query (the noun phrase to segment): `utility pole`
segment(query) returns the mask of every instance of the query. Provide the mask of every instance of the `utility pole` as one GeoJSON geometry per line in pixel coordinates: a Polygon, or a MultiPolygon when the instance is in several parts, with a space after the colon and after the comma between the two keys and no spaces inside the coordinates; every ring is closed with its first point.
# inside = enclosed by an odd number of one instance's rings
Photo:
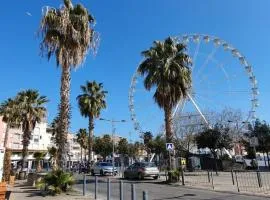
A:
{"type": "Polygon", "coordinates": [[[113,143],[112,147],[113,145],[112,150],[112,159],[113,171],[113,175],[114,177],[115,162],[114,154],[115,150],[115,132],[116,128],[115,127],[115,123],[121,122],[123,123],[127,121],[125,120],[117,120],[111,119],[99,118],[99,120],[104,121],[110,122],[112,127],[112,145],[113,143]]]}

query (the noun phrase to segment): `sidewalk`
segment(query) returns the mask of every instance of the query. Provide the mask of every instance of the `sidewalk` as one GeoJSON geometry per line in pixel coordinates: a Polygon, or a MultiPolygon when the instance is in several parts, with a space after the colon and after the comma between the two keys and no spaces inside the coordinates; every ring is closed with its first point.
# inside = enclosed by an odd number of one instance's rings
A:
{"type": "Polygon", "coordinates": [[[29,186],[26,185],[26,181],[16,181],[15,185],[12,187],[8,187],[8,190],[12,191],[10,198],[10,200],[55,200],[74,200],[85,199],[90,200],[95,199],[90,196],[84,196],[80,193],[76,191],[72,191],[67,193],[68,194],[64,194],[53,196],[43,196],[40,190],[36,189],[35,187],[29,186]]]}

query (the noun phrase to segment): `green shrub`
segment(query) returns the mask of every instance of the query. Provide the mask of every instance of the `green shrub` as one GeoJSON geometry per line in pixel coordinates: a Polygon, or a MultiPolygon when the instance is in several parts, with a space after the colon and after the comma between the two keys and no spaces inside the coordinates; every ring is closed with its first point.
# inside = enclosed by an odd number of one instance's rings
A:
{"type": "Polygon", "coordinates": [[[258,168],[258,164],[257,160],[253,159],[252,158],[251,164],[250,162],[251,166],[252,169],[257,169],[258,168]]]}
{"type": "Polygon", "coordinates": [[[61,170],[56,170],[47,174],[41,181],[37,183],[37,187],[41,189],[44,189],[48,191],[52,194],[60,194],[61,192],[65,192],[69,189],[70,189],[73,184],[74,184],[74,180],[72,174],[65,172],[61,170]]]}
{"type": "Polygon", "coordinates": [[[229,156],[228,154],[225,154],[219,157],[221,158],[219,159],[224,160],[231,161],[232,160],[229,156]]]}
{"type": "Polygon", "coordinates": [[[180,171],[178,170],[172,170],[168,172],[169,182],[175,182],[179,181],[180,173],[180,171]]]}

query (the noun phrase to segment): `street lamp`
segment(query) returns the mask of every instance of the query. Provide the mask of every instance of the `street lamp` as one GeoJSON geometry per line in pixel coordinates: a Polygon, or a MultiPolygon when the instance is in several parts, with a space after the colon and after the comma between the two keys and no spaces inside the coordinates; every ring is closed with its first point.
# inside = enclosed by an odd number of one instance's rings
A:
{"type": "Polygon", "coordinates": [[[104,121],[110,122],[112,126],[112,141],[113,145],[112,156],[113,172],[113,177],[114,175],[114,170],[115,166],[114,157],[114,153],[115,149],[114,151],[115,146],[114,142],[115,128],[115,123],[123,123],[127,121],[125,120],[117,120],[111,119],[99,118],[99,120],[104,121]]]}

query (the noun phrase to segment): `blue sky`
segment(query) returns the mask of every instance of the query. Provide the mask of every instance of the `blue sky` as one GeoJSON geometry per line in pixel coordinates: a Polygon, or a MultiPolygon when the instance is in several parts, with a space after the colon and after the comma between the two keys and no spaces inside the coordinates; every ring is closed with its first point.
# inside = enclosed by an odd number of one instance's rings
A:
{"type": "MultiPolygon", "coordinates": [[[[269,10],[270,1],[266,0],[257,1],[251,0],[229,0],[223,1],[207,0],[203,1],[197,0],[129,0],[106,1],[102,0],[85,0],[81,2],[90,10],[97,20],[96,30],[100,33],[101,39],[99,50],[96,57],[89,55],[83,66],[72,73],[71,96],[72,112],[71,131],[75,132],[80,128],[88,128],[87,120],[81,117],[77,106],[76,97],[80,92],[79,88],[87,80],[94,80],[104,83],[105,89],[109,92],[107,100],[108,108],[102,112],[102,118],[126,119],[128,123],[117,124],[116,130],[120,135],[128,137],[130,132],[133,140],[138,137],[130,120],[128,108],[128,93],[131,77],[142,58],[140,52],[150,47],[154,40],[160,40],[170,36],[180,35],[186,33],[202,33],[217,36],[227,41],[240,50],[252,65],[259,84],[260,94],[259,98],[260,104],[257,114],[259,118],[270,121],[268,101],[270,95],[268,75],[270,71],[269,51],[270,43],[270,14],[269,10]]],[[[0,21],[1,27],[0,36],[1,40],[0,57],[1,81],[0,102],[9,97],[15,96],[18,91],[29,88],[38,89],[42,95],[46,95],[50,100],[47,106],[49,113],[49,123],[55,115],[59,99],[60,77],[60,69],[56,67],[55,60],[48,60],[39,56],[39,39],[36,35],[41,17],[41,8],[46,5],[57,7],[63,2],[59,0],[32,0],[22,1],[1,1],[0,14],[0,21]],[[28,11],[32,16],[27,15],[28,11]]],[[[111,133],[111,124],[97,120],[95,134],[111,133]]],[[[140,110],[141,115],[144,115],[144,111],[140,110]]],[[[74,0],[74,3],[80,2],[74,0]]]]}

